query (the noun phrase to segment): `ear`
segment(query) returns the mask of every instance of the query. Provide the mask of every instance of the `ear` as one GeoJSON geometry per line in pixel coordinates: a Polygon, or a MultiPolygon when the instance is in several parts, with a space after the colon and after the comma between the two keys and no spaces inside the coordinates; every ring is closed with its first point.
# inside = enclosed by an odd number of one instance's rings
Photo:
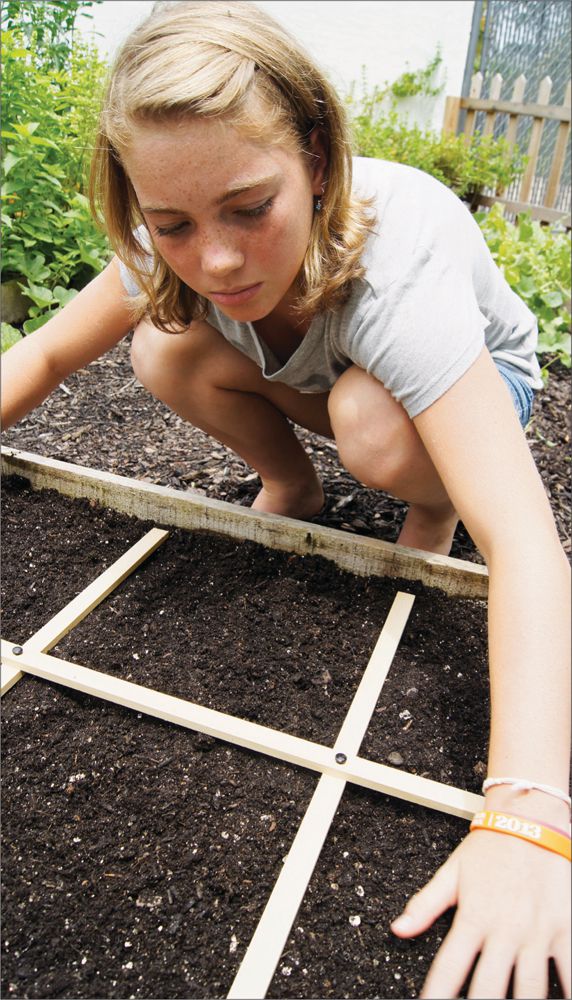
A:
{"type": "Polygon", "coordinates": [[[310,170],[312,182],[312,193],[315,195],[323,194],[323,190],[327,177],[329,155],[329,144],[325,135],[317,125],[309,135],[310,170]]]}

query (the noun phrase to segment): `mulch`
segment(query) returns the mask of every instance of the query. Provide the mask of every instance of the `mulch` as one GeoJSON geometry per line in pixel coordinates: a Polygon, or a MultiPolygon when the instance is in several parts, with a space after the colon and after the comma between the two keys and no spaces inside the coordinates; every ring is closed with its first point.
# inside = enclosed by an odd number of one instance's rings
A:
{"type": "MultiPolygon", "coordinates": [[[[3,712],[4,926],[2,988],[6,997],[225,997],[317,781],[315,774],[33,678],[24,678],[6,697],[3,712]]],[[[397,589],[416,594],[414,609],[359,753],[440,781],[479,791],[486,762],[489,699],[486,666],[486,608],[483,602],[454,600],[411,581],[355,578],[317,557],[297,557],[208,534],[174,531],[151,558],[55,648],[55,655],[319,742],[332,744],[397,589]]],[[[434,953],[451,923],[450,912],[415,942],[398,941],[387,924],[451,852],[465,832],[467,822],[348,785],[269,990],[269,997],[406,997],[418,995],[434,953]]],[[[131,375],[127,342],[67,381],[50,399],[4,436],[6,445],[246,505],[252,502],[258,479],[242,461],[154,401],[131,375]]],[[[83,501],[71,501],[49,491],[35,492],[15,476],[3,484],[3,635],[22,643],[150,526],[83,501]]],[[[325,482],[328,501],[319,523],[394,541],[406,508],[390,497],[361,487],[341,468],[332,442],[300,432],[325,482]]],[[[528,436],[564,544],[569,552],[568,376],[559,368],[538,400],[528,436]]],[[[461,527],[452,554],[479,561],[480,556],[461,527]]],[[[553,973],[550,996],[562,996],[553,973]]]]}

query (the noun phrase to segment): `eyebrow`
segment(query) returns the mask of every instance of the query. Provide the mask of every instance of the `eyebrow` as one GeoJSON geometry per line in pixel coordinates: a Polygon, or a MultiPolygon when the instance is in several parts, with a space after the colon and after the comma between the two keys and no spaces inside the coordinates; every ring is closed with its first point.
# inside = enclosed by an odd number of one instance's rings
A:
{"type": "MultiPolygon", "coordinates": [[[[230,189],[221,196],[215,200],[214,205],[221,205],[234,198],[270,183],[276,179],[276,175],[272,175],[230,189]]],[[[148,214],[158,214],[163,213],[177,215],[186,215],[187,213],[180,209],[166,206],[162,207],[142,206],[142,211],[148,214]]]]}

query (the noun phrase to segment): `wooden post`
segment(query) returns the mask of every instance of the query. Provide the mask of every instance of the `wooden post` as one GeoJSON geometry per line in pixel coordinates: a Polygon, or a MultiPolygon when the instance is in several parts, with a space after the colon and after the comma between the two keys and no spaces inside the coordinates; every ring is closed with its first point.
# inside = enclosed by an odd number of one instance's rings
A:
{"type": "MultiPolygon", "coordinates": [[[[499,100],[501,96],[503,78],[498,72],[492,79],[491,83],[489,99],[495,101],[499,100]]],[[[497,112],[493,110],[486,112],[484,126],[482,132],[483,136],[494,135],[494,128],[497,112]]]]}
{"type": "Polygon", "coordinates": [[[442,134],[456,134],[458,125],[461,99],[458,97],[447,96],[446,100],[442,130],[442,134]]]}
{"type": "MultiPolygon", "coordinates": [[[[464,132],[466,145],[469,145],[475,128],[476,112],[474,109],[469,109],[467,112],[464,132]]],[[[479,72],[472,77],[469,97],[472,99],[479,99],[481,95],[483,80],[483,74],[479,72]]]]}
{"type": "MultiPolygon", "coordinates": [[[[519,117],[517,114],[509,114],[506,136],[507,143],[511,151],[514,149],[516,142],[519,117]]],[[[512,103],[519,104],[523,103],[526,84],[526,78],[522,73],[515,82],[511,98],[512,103]]],[[[506,186],[500,185],[494,192],[496,198],[502,198],[506,190],[506,186]]],[[[506,207],[501,202],[503,214],[506,207]]]]}
{"type": "MultiPolygon", "coordinates": [[[[534,117],[528,151],[528,161],[520,188],[519,201],[524,202],[530,201],[536,170],[545,118],[534,117]]],[[[540,84],[537,102],[540,105],[548,105],[552,86],[551,78],[546,76],[540,84]]]]}
{"type": "MultiPolygon", "coordinates": [[[[512,151],[516,143],[519,115],[517,114],[509,114],[506,138],[508,145],[512,151]]],[[[511,98],[511,102],[518,104],[522,104],[524,100],[524,96],[526,85],[526,78],[522,73],[515,82],[511,98]]]]}
{"type": "MultiPolygon", "coordinates": [[[[559,126],[555,145],[552,164],[547,186],[544,202],[545,206],[549,207],[553,207],[557,199],[561,177],[566,155],[566,151],[570,129],[570,119],[566,122],[561,122],[559,126]]],[[[571,103],[571,83],[569,80],[563,102],[564,107],[570,109],[571,103]]]]}

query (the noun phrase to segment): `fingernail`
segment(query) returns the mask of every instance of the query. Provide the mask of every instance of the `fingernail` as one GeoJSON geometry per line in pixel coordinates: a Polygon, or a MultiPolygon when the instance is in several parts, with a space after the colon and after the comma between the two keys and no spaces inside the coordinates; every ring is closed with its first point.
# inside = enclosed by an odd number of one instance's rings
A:
{"type": "Polygon", "coordinates": [[[407,930],[411,927],[413,923],[413,919],[410,915],[406,914],[401,914],[390,924],[391,928],[399,931],[403,931],[407,930]]]}

